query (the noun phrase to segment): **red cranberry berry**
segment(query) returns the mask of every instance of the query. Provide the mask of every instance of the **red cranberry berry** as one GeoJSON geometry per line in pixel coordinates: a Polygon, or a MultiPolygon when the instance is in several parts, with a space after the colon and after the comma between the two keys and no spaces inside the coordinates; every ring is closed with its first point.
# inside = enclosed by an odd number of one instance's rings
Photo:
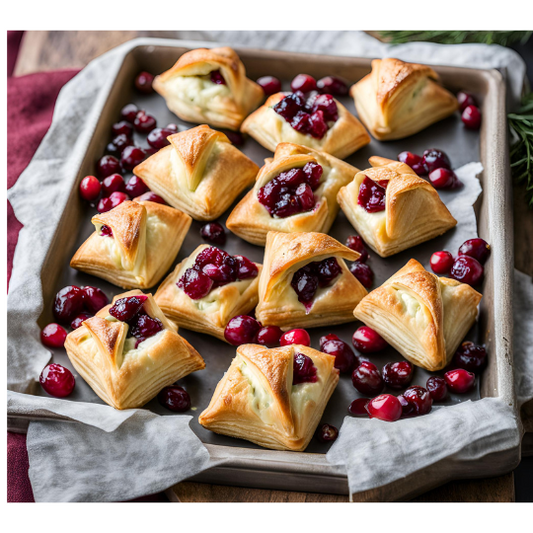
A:
{"type": "Polygon", "coordinates": [[[317,81],[317,88],[320,93],[333,95],[334,96],[344,96],[348,94],[348,86],[344,80],[336,76],[327,76],[317,81]]]}
{"type": "Polygon", "coordinates": [[[385,210],[386,193],[386,189],[366,176],[361,184],[359,190],[357,203],[369,213],[376,213],[385,210]]]}
{"type": "Polygon", "coordinates": [[[259,331],[257,335],[257,343],[264,346],[271,347],[278,346],[283,332],[278,326],[263,326],[259,331]]]}
{"type": "Polygon", "coordinates": [[[364,243],[363,239],[358,235],[352,235],[347,238],[346,242],[346,246],[351,249],[358,252],[361,255],[357,261],[362,263],[366,263],[369,255],[364,243]]]}
{"type": "Polygon", "coordinates": [[[424,166],[422,157],[409,151],[405,151],[398,154],[397,159],[401,162],[407,165],[413,169],[418,174],[422,175],[427,174],[427,168],[424,166]]]}
{"type": "Polygon", "coordinates": [[[453,188],[458,180],[457,176],[452,170],[445,168],[437,168],[429,173],[428,177],[430,182],[437,189],[453,188]]]}
{"type": "Polygon", "coordinates": [[[391,388],[396,389],[400,389],[408,385],[412,381],[414,369],[412,364],[407,361],[402,361],[398,362],[392,362],[388,363],[383,367],[382,372],[384,382],[391,388]]]}
{"type": "Polygon", "coordinates": [[[123,177],[119,174],[113,174],[103,179],[102,184],[102,194],[106,197],[117,191],[124,192],[125,190],[125,183],[123,177]]]}
{"type": "Polygon", "coordinates": [[[466,241],[461,245],[458,251],[458,256],[466,255],[475,258],[479,263],[483,265],[486,261],[490,255],[490,245],[484,240],[480,238],[474,238],[466,241]]]}
{"type": "Polygon", "coordinates": [[[71,323],[71,328],[74,330],[79,328],[85,320],[92,317],[92,315],[86,312],[81,312],[71,323]]]}
{"type": "Polygon", "coordinates": [[[147,139],[148,144],[153,148],[158,150],[170,144],[170,141],[166,138],[175,133],[171,130],[166,128],[155,128],[148,134],[147,139]]]}
{"type": "Polygon", "coordinates": [[[236,346],[244,344],[256,342],[258,333],[262,326],[252,317],[245,315],[239,315],[232,318],[227,324],[224,332],[224,336],[227,342],[236,346]]]}
{"type": "Polygon", "coordinates": [[[181,387],[177,386],[170,386],[162,389],[157,397],[160,404],[171,411],[176,412],[185,412],[189,410],[191,406],[191,402],[189,394],[181,387]]]}
{"type": "Polygon", "coordinates": [[[143,295],[138,295],[118,299],[109,310],[109,314],[121,322],[127,322],[133,319],[141,310],[148,296],[143,295]]]}
{"type": "Polygon", "coordinates": [[[372,362],[364,361],[352,372],[352,382],[354,387],[361,393],[370,396],[378,394],[383,390],[384,384],[381,374],[376,366],[372,362]]]}
{"type": "Polygon", "coordinates": [[[328,129],[328,126],[323,111],[319,110],[312,114],[309,118],[309,127],[307,131],[311,136],[317,139],[322,139],[328,129]]]}
{"type": "Polygon", "coordinates": [[[174,123],[170,123],[165,126],[165,129],[169,130],[173,133],[177,133],[179,130],[178,126],[174,123]]]}
{"type": "Polygon", "coordinates": [[[219,70],[215,70],[210,73],[210,81],[215,84],[220,85],[226,85],[226,81],[219,70]]]}
{"type": "Polygon", "coordinates": [[[257,78],[257,83],[261,86],[265,94],[265,95],[269,96],[273,94],[277,93],[281,91],[281,83],[279,79],[275,77],[271,76],[264,76],[258,79],[257,78]]]}
{"type": "MultiPolygon", "coordinates": [[[[410,408],[407,411],[407,416],[419,416],[427,414],[431,411],[433,401],[430,393],[424,388],[420,386],[410,386],[402,395],[407,402],[410,408]]],[[[402,409],[405,416],[406,410],[402,409]]]]}
{"type": "Polygon", "coordinates": [[[331,95],[327,94],[317,95],[313,100],[312,105],[312,109],[313,113],[318,111],[322,111],[326,121],[336,121],[338,118],[338,109],[335,100],[331,95]]]}
{"type": "Polygon", "coordinates": [[[144,71],[139,73],[135,79],[135,87],[141,92],[145,94],[149,94],[153,92],[152,84],[154,79],[154,75],[144,71]]]}
{"type": "Polygon", "coordinates": [[[126,146],[121,155],[121,163],[125,170],[132,170],[145,159],[146,155],[145,151],[141,148],[136,146],[126,146]]]}
{"type": "Polygon", "coordinates": [[[368,417],[367,404],[369,403],[369,399],[365,398],[358,398],[351,402],[348,408],[348,413],[353,416],[358,417],[368,417]]]}
{"type": "Polygon", "coordinates": [[[314,383],[318,381],[317,370],[311,358],[303,353],[295,353],[293,361],[293,385],[304,383],[314,383]]]}
{"type": "Polygon", "coordinates": [[[458,281],[474,286],[480,283],[482,279],[484,271],[483,267],[475,258],[465,255],[461,255],[456,257],[450,272],[450,277],[458,281]]]}
{"type": "Polygon", "coordinates": [[[327,354],[335,356],[335,366],[340,372],[345,373],[352,372],[356,364],[356,358],[350,346],[334,334],[331,334],[320,338],[320,351],[327,354]]]}
{"type": "Polygon", "coordinates": [[[123,107],[121,111],[121,118],[131,124],[133,124],[133,123],[139,110],[138,108],[135,104],[131,103],[123,107]]]}
{"type": "Polygon", "coordinates": [[[113,154],[120,155],[126,146],[133,146],[133,139],[125,134],[120,134],[113,138],[112,142],[107,146],[107,150],[113,154]]]}
{"type": "Polygon", "coordinates": [[[103,198],[98,202],[97,209],[99,213],[102,213],[107,212],[113,208],[112,201],[108,198],[103,198]]]}
{"type": "Polygon", "coordinates": [[[56,294],[53,306],[53,312],[56,319],[61,323],[70,323],[74,318],[78,314],[82,311],[84,305],[83,294],[82,290],[78,287],[73,285],[70,285],[63,288],[56,294]]]}
{"type": "Polygon", "coordinates": [[[432,376],[427,380],[426,387],[432,397],[433,401],[438,402],[443,400],[447,395],[447,387],[446,382],[444,378],[435,376],[432,376]]]}
{"type": "Polygon", "coordinates": [[[87,310],[92,314],[95,314],[99,311],[109,303],[109,301],[105,293],[100,289],[96,287],[90,286],[84,286],[82,289],[84,305],[87,310]]]}
{"type": "Polygon", "coordinates": [[[162,204],[164,205],[166,204],[165,200],[158,195],[150,191],[147,192],[135,198],[136,201],[149,201],[162,204]]]}
{"type": "Polygon", "coordinates": [[[434,273],[441,275],[447,274],[449,273],[454,261],[454,259],[451,253],[447,251],[440,251],[433,253],[430,259],[430,266],[434,273]]]}
{"type": "Polygon", "coordinates": [[[82,179],[80,186],[80,194],[83,199],[89,202],[92,202],[97,199],[100,193],[101,189],[101,184],[99,180],[94,176],[87,176],[82,179]]]}
{"type": "Polygon", "coordinates": [[[475,382],[475,374],[468,371],[460,368],[446,372],[444,378],[448,387],[452,392],[460,394],[468,392],[473,389],[475,382]]]}
{"type": "Polygon", "coordinates": [[[39,380],[42,387],[48,394],[60,398],[65,397],[71,394],[75,386],[75,379],[70,370],[58,364],[50,364],[45,367],[41,373],[39,380]]]}
{"type": "Polygon", "coordinates": [[[242,280],[254,278],[258,275],[258,269],[256,264],[251,261],[247,258],[241,255],[237,255],[233,257],[237,262],[238,273],[237,274],[237,279],[242,280]]]}
{"type": "Polygon", "coordinates": [[[123,192],[118,191],[114,191],[109,197],[109,199],[111,203],[111,207],[112,209],[116,207],[122,203],[127,200],[129,200],[129,196],[123,192]]]}
{"type": "Polygon", "coordinates": [[[352,343],[356,349],[363,353],[373,353],[381,351],[388,347],[388,343],[375,331],[369,327],[365,326],[360,326],[354,333],[352,337],[352,343]]]}
{"type": "Polygon", "coordinates": [[[121,171],[120,163],[116,157],[109,155],[105,155],[98,161],[97,166],[97,173],[101,180],[102,179],[112,174],[117,173],[121,171]]]}
{"type": "Polygon", "coordinates": [[[311,342],[310,337],[308,333],[305,329],[298,328],[287,331],[283,334],[280,339],[280,346],[283,346],[295,344],[310,346],[311,342]]]}
{"type": "Polygon", "coordinates": [[[461,345],[456,352],[453,359],[453,364],[455,367],[464,369],[471,372],[477,373],[482,370],[486,363],[487,355],[486,350],[483,346],[474,344],[473,342],[465,341],[461,345]]]}
{"type": "Polygon", "coordinates": [[[140,133],[148,133],[154,129],[157,125],[156,119],[151,115],[147,113],[143,110],[138,112],[138,113],[134,121],[134,126],[136,130],[140,133]]]}
{"type": "Polygon", "coordinates": [[[201,237],[205,240],[217,244],[224,244],[226,241],[226,234],[224,229],[222,225],[215,222],[211,222],[201,227],[200,233],[201,237]]]}
{"type": "Polygon", "coordinates": [[[424,151],[423,158],[423,163],[427,168],[428,174],[439,168],[444,168],[451,169],[451,163],[447,155],[442,151],[434,148],[424,151]]]}
{"type": "Polygon", "coordinates": [[[203,298],[211,291],[214,282],[211,278],[202,272],[192,268],[188,268],[177,283],[178,288],[182,289],[190,298],[195,300],[203,298]]]}
{"type": "Polygon", "coordinates": [[[298,94],[290,94],[285,97],[272,108],[278,114],[284,118],[287,122],[291,122],[298,112],[303,110],[305,103],[305,99],[298,94]]]}
{"type": "Polygon", "coordinates": [[[317,86],[315,79],[311,76],[307,74],[299,74],[291,81],[291,89],[293,92],[300,91],[306,93],[311,91],[316,90],[317,86]]]}
{"type": "Polygon", "coordinates": [[[51,348],[58,348],[63,347],[67,334],[66,330],[60,325],[55,323],[52,323],[45,326],[41,332],[41,340],[44,345],[51,348]]]}
{"type": "Polygon", "coordinates": [[[100,229],[100,236],[105,237],[105,236],[112,237],[113,237],[113,233],[112,229],[108,226],[106,225],[102,225],[100,229]]]}
{"type": "Polygon", "coordinates": [[[478,105],[474,97],[471,93],[465,91],[461,91],[457,93],[457,99],[459,104],[459,108],[461,112],[464,111],[465,108],[469,106],[474,106],[478,105]]]}
{"type": "Polygon", "coordinates": [[[112,125],[112,133],[116,136],[123,134],[129,137],[133,136],[133,128],[131,123],[125,120],[122,120],[112,125]]]}
{"type": "Polygon", "coordinates": [[[132,320],[130,323],[130,334],[137,338],[141,342],[146,339],[151,337],[163,330],[163,324],[159,319],[150,317],[149,315],[142,313],[138,313],[132,320]]]}
{"type": "Polygon", "coordinates": [[[390,422],[398,420],[402,414],[402,406],[398,398],[389,394],[382,394],[370,400],[367,406],[367,410],[371,418],[377,418],[381,420],[390,422]]]}
{"type": "Polygon", "coordinates": [[[338,437],[339,430],[336,427],[329,424],[322,424],[317,432],[317,436],[319,440],[323,443],[330,443],[335,441],[338,437]]]}
{"type": "Polygon", "coordinates": [[[479,130],[481,123],[481,113],[478,107],[473,105],[469,105],[462,111],[461,119],[464,125],[467,129],[474,130],[479,130]]]}
{"type": "Polygon", "coordinates": [[[350,269],[351,272],[364,287],[368,289],[372,287],[374,276],[373,272],[370,267],[366,264],[360,261],[356,261],[351,264],[350,269]]]}
{"type": "Polygon", "coordinates": [[[125,186],[125,191],[130,197],[135,198],[149,191],[148,187],[146,185],[142,179],[135,175],[133,175],[125,186]]]}

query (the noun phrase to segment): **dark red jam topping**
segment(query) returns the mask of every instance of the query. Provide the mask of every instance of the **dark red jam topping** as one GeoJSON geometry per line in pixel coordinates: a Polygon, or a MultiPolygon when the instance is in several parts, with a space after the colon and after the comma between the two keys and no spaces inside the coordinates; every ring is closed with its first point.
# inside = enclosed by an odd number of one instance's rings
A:
{"type": "Polygon", "coordinates": [[[293,368],[293,385],[304,383],[314,383],[318,381],[317,370],[312,361],[311,358],[301,353],[297,353],[294,355],[293,368]]]}
{"type": "Polygon", "coordinates": [[[365,176],[365,178],[360,187],[358,198],[358,205],[362,206],[367,212],[372,213],[379,212],[385,210],[386,186],[388,182],[384,181],[377,183],[365,176]]]}
{"type": "Polygon", "coordinates": [[[210,73],[210,78],[211,82],[217,84],[226,85],[226,82],[219,69],[210,73]]]}
{"type": "Polygon", "coordinates": [[[107,236],[112,237],[113,235],[112,229],[108,226],[107,225],[103,225],[100,230],[100,236],[107,236]]]}

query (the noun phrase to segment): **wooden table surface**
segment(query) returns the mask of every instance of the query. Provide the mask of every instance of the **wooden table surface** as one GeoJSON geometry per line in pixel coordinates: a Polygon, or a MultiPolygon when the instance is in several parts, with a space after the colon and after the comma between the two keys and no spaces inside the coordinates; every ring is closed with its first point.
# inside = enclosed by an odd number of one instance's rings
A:
{"type": "MultiPolygon", "coordinates": [[[[18,76],[43,71],[61,69],[81,69],[91,60],[105,52],[125,42],[137,37],[178,38],[178,32],[141,32],[137,31],[109,32],[59,32],[37,31],[25,33],[23,39],[14,74],[18,76]]],[[[348,497],[336,495],[253,489],[184,482],[171,488],[170,500],[186,502],[343,502],[348,501],[348,497]]],[[[451,482],[414,499],[419,502],[447,502],[458,501],[481,502],[513,502],[515,498],[513,473],[489,479],[451,482]]],[[[514,187],[514,205],[515,267],[524,272],[533,275],[533,212],[528,210],[524,197],[524,190],[520,187],[514,187]]]]}

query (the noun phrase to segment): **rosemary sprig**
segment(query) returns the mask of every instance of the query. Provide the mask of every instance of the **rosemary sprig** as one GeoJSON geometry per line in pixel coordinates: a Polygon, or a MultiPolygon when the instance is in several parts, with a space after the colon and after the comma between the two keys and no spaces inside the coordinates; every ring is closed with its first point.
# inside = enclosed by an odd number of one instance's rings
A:
{"type": "Polygon", "coordinates": [[[378,31],[381,37],[392,44],[399,44],[414,41],[420,41],[435,42],[445,44],[475,43],[494,44],[505,46],[518,42],[523,44],[527,42],[533,33],[532,31],[431,31],[378,31]]]}

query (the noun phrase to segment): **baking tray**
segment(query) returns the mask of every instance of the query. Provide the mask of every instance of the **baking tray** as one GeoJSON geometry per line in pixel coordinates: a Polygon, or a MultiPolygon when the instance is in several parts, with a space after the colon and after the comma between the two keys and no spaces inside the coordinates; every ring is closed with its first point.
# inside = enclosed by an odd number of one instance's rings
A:
{"type": "MultiPolygon", "coordinates": [[[[408,150],[418,153],[435,146],[448,152],[455,169],[471,161],[481,161],[485,169],[481,178],[483,192],[475,206],[480,236],[492,244],[492,254],[486,266],[479,320],[467,338],[487,344],[489,364],[473,392],[462,396],[450,395],[448,404],[483,397],[498,397],[515,406],[512,370],[512,209],[505,107],[505,85],[499,71],[436,66],[444,85],[453,92],[463,89],[474,92],[480,101],[483,115],[482,127],[479,135],[464,128],[457,114],[407,139],[390,142],[373,141],[345,160],[361,169],[368,167],[368,159],[372,154],[395,159],[399,151],[408,150]]],[[[304,453],[265,450],[251,443],[211,433],[197,423],[198,414],[207,406],[216,385],[229,366],[236,349],[209,336],[180,329],[180,333],[203,355],[208,367],[179,381],[190,392],[193,404],[191,428],[207,446],[212,457],[227,459],[223,466],[210,469],[192,479],[199,481],[265,488],[336,493],[348,493],[347,479],[342,468],[329,465],[324,455],[328,448],[314,439],[304,453]]],[[[138,39],[125,46],[122,65],[111,88],[79,169],[77,184],[86,175],[94,173],[95,162],[104,152],[112,123],[118,120],[121,107],[130,101],[154,114],[160,127],[174,121],[182,130],[195,125],[181,121],[170,112],[159,94],[141,95],[133,89],[133,79],[141,69],[157,74],[171,67],[181,54],[192,48],[218,44],[154,39],[138,39]]],[[[76,184],[72,191],[42,271],[45,308],[38,322],[41,327],[52,321],[51,305],[56,291],[68,284],[100,286],[110,297],[124,291],[104,281],[72,269],[67,265],[74,252],[93,230],[90,218],[96,212],[80,200],[76,184]]],[[[285,90],[296,73],[304,72],[319,78],[328,75],[339,75],[354,83],[370,72],[370,59],[268,51],[235,47],[251,79],[270,74],[282,78],[285,90]]],[[[359,499],[399,499],[413,496],[452,479],[496,475],[510,470],[518,463],[518,448],[467,465],[447,460],[385,488],[359,495],[359,499]]],[[[371,251],[369,262],[375,272],[375,288],[413,257],[427,265],[432,251],[445,248],[448,234],[384,260],[371,251]]],[[[340,428],[349,403],[358,396],[348,375],[343,375],[321,419],[340,428]]],[[[241,253],[255,261],[262,262],[263,248],[248,244],[229,232],[225,249],[232,254],[241,253]]],[[[317,347],[320,336],[333,331],[348,343],[359,322],[310,330],[313,346],[317,347]]],[[[198,232],[203,223],[194,221],[174,265],[190,254],[201,241],[198,232]]],[[[241,150],[260,165],[272,154],[249,137],[241,150]]],[[[343,242],[354,231],[341,211],[329,234],[343,242]]],[[[70,400],[103,403],[81,379],[77,379],[77,386],[70,400]]],[[[379,365],[402,358],[392,348],[370,359],[379,365]]],[[[55,350],[53,360],[73,370],[64,350],[55,350]]],[[[418,367],[412,384],[424,385],[429,374],[418,367]]],[[[170,415],[153,399],[145,407],[156,413],[170,415]]],[[[352,98],[339,98],[351,113],[356,114],[352,98]]],[[[25,420],[9,419],[12,427],[23,428],[25,420]]],[[[444,201],[452,193],[444,191],[441,195],[444,201]]],[[[47,395],[38,387],[34,394],[47,395]]],[[[224,222],[231,209],[218,221],[224,222]]]]}

